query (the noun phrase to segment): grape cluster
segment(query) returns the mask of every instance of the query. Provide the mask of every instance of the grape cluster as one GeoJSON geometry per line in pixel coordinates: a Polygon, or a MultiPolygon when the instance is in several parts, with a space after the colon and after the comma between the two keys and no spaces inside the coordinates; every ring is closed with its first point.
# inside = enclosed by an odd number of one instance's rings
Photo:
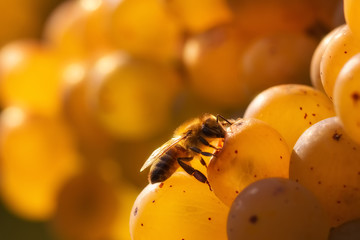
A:
{"type": "MultiPolygon", "coordinates": [[[[243,115],[228,128],[221,150],[212,157],[207,168],[207,174],[212,190],[207,193],[215,195],[227,208],[222,209],[226,216],[226,234],[214,237],[205,234],[197,235],[202,231],[195,231],[189,237],[186,230],[180,231],[180,235],[171,239],[308,239],[359,239],[360,199],[360,66],[359,22],[360,4],[356,1],[344,1],[345,24],[335,28],[322,38],[312,55],[310,74],[313,87],[295,83],[272,86],[260,92],[248,105],[243,115]]],[[[163,219],[154,218],[151,202],[165,197],[159,196],[165,192],[161,188],[172,186],[173,181],[178,181],[182,177],[186,181],[191,176],[176,174],[163,183],[146,187],[138,197],[134,205],[130,219],[131,233],[134,240],[147,239],[138,232],[151,234],[154,227],[162,223],[163,219]],[[145,230],[145,223],[150,226],[145,230]]],[[[197,216],[192,215],[186,219],[192,224],[206,227],[211,231],[213,227],[203,214],[208,213],[210,219],[216,218],[212,214],[218,211],[218,208],[211,208],[205,203],[199,203],[198,191],[194,193],[192,201],[176,195],[175,190],[168,188],[167,196],[180,205],[170,209],[158,209],[161,218],[175,220],[177,212],[181,208],[181,222],[193,209],[204,208],[197,216]],[[189,208],[185,211],[182,204],[189,208]]],[[[167,228],[165,235],[156,239],[169,239],[170,233],[167,228]]],[[[218,226],[219,231],[223,231],[222,221],[218,226]]],[[[188,185],[184,183],[183,192],[187,191],[188,185]]],[[[200,184],[194,180],[194,186],[200,184]]]]}

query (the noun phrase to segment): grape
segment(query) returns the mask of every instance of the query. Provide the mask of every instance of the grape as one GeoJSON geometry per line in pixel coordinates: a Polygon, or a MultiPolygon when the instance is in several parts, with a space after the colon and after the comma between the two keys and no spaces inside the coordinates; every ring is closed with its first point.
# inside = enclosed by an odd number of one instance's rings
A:
{"type": "Polygon", "coordinates": [[[288,177],[288,173],[290,154],[289,148],[285,141],[276,130],[264,122],[256,119],[239,119],[231,126],[228,133],[225,138],[224,144],[222,150],[211,159],[208,168],[208,178],[211,186],[217,197],[223,201],[229,207],[237,195],[249,184],[259,179],[270,177],[288,177]]]}
{"type": "Polygon", "coordinates": [[[189,0],[164,0],[170,12],[179,19],[185,29],[192,33],[200,33],[222,24],[230,22],[233,16],[225,0],[199,0],[195,1],[189,0]]]}
{"type": "Polygon", "coordinates": [[[183,57],[184,63],[189,74],[189,80],[190,88],[195,94],[214,106],[230,107],[237,106],[244,104],[249,98],[247,91],[241,76],[241,70],[239,65],[240,57],[246,46],[247,40],[238,38],[234,29],[231,25],[226,25],[215,28],[201,34],[196,35],[186,41],[184,48],[183,57]]]}
{"type": "Polygon", "coordinates": [[[244,53],[241,64],[243,71],[243,78],[246,79],[246,84],[253,93],[257,93],[269,87],[280,84],[291,83],[309,83],[309,63],[317,42],[313,39],[304,34],[296,33],[276,33],[255,39],[248,47],[244,53]]]}
{"type": "Polygon", "coordinates": [[[321,79],[324,89],[329,98],[333,100],[333,94],[335,82],[338,75],[340,71],[343,66],[351,57],[360,52],[360,46],[352,33],[347,25],[343,25],[334,35],[332,38],[323,54],[320,65],[320,69],[321,79]]]}
{"type": "Polygon", "coordinates": [[[334,29],[325,36],[317,46],[316,50],[313,54],[311,61],[310,72],[311,82],[312,84],[315,88],[324,92],[323,86],[321,81],[320,70],[320,64],[322,57],[323,54],[327,46],[332,38],[341,27],[339,27],[334,29]]]}
{"type": "Polygon", "coordinates": [[[330,233],[329,240],[358,240],[360,237],[360,219],[355,219],[357,220],[350,221],[340,225],[340,226],[331,229],[330,233]]]}
{"type": "Polygon", "coordinates": [[[326,240],[329,232],[329,226],[326,215],[320,204],[310,191],[296,182],[287,179],[277,178],[266,178],[252,183],[241,192],[234,201],[232,205],[229,213],[227,225],[228,239],[231,240],[246,239],[250,240],[267,239],[276,239],[299,240],[307,239],[320,240],[326,240]]]}
{"type": "Polygon", "coordinates": [[[359,24],[360,18],[360,5],[358,1],[356,0],[344,0],[344,11],[346,22],[349,27],[354,34],[359,40],[360,38],[360,28],[359,24]]]}
{"type": "Polygon", "coordinates": [[[115,223],[119,205],[118,197],[114,188],[111,184],[106,181],[99,175],[95,172],[89,170],[75,176],[67,181],[62,187],[59,192],[57,200],[57,206],[52,221],[53,227],[57,234],[65,239],[84,239],[91,240],[106,239],[111,232],[113,224],[115,223]]]}
{"type": "Polygon", "coordinates": [[[235,1],[232,1],[232,7],[235,12],[235,18],[238,28],[248,34],[253,34],[262,36],[270,33],[281,32],[302,32],[310,27],[315,20],[315,14],[312,8],[311,2],[307,0],[294,0],[290,1],[284,0],[249,0],[235,1]]]}
{"type": "Polygon", "coordinates": [[[30,115],[18,108],[11,107],[5,109],[1,114],[0,157],[0,188],[2,199],[9,208],[16,214],[26,219],[41,220],[47,219],[53,214],[55,206],[55,199],[57,192],[60,187],[67,179],[75,174],[80,168],[79,156],[75,148],[73,137],[64,123],[58,119],[49,118],[41,116],[30,115]]]}
{"type": "Polygon", "coordinates": [[[110,26],[110,36],[115,46],[120,49],[124,50],[136,56],[143,58],[148,58],[153,60],[164,61],[175,60],[179,58],[182,40],[182,32],[179,24],[170,13],[166,9],[163,2],[156,0],[122,0],[117,3],[111,15],[110,26]]]}
{"type": "Polygon", "coordinates": [[[113,53],[100,58],[91,70],[89,78],[90,83],[88,96],[93,107],[93,112],[98,119],[102,127],[111,135],[117,138],[124,139],[140,140],[147,139],[154,136],[159,133],[161,129],[165,129],[169,121],[170,111],[172,103],[180,89],[181,83],[177,72],[169,66],[145,60],[135,59],[123,53],[113,53]]]}
{"type": "Polygon", "coordinates": [[[358,53],[349,60],[344,66],[341,70],[335,84],[334,93],[334,102],[335,110],[340,119],[347,134],[356,142],[360,145],[360,53],[358,53]]]}
{"type": "Polygon", "coordinates": [[[226,239],[226,220],[229,209],[217,198],[207,185],[195,180],[193,177],[183,172],[176,172],[168,179],[164,183],[150,184],[146,186],[137,198],[133,206],[130,218],[130,232],[132,240],[146,240],[150,239],[165,240],[196,239],[201,240],[222,239],[226,239]]]}
{"type": "Polygon", "coordinates": [[[347,221],[360,217],[360,194],[359,190],[360,176],[360,146],[351,140],[342,127],[338,117],[331,117],[321,121],[308,128],[301,136],[294,147],[291,157],[289,175],[290,179],[295,180],[313,192],[327,212],[330,220],[331,226],[337,226],[347,221]]]}
{"type": "Polygon", "coordinates": [[[97,120],[92,111],[91,104],[90,106],[88,97],[90,85],[86,76],[88,72],[88,68],[83,62],[70,64],[64,70],[63,81],[69,83],[64,90],[62,106],[62,114],[78,140],[78,144],[83,153],[87,158],[88,160],[102,158],[109,154],[113,141],[110,136],[106,133],[97,120]]]}
{"type": "Polygon", "coordinates": [[[105,51],[113,47],[110,42],[109,37],[108,27],[110,20],[109,16],[112,11],[113,7],[109,0],[104,0],[100,1],[96,0],[80,0],[76,1],[65,1],[57,6],[48,18],[44,27],[44,36],[46,43],[56,50],[57,53],[60,58],[71,61],[82,59],[91,59],[105,51]]]}
{"type": "Polygon", "coordinates": [[[252,117],[265,121],[277,130],[282,135],[289,146],[290,150],[292,148],[299,137],[308,127],[321,120],[335,115],[332,103],[325,94],[309,86],[293,84],[289,84],[285,85],[280,85],[269,88],[258,95],[248,106],[243,117],[247,118],[252,117]]]}
{"type": "Polygon", "coordinates": [[[3,106],[18,106],[29,110],[29,111],[50,116],[53,116],[59,113],[61,104],[61,88],[63,84],[61,81],[62,67],[59,61],[51,50],[37,42],[29,40],[23,40],[9,43],[1,49],[0,56],[0,96],[3,106]]]}

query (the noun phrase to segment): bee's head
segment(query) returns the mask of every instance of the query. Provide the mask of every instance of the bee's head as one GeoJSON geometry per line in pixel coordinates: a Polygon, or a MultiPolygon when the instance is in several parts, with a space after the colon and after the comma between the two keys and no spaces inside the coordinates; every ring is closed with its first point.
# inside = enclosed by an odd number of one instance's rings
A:
{"type": "Polygon", "coordinates": [[[211,115],[205,117],[202,125],[201,130],[205,136],[209,137],[210,138],[224,138],[226,133],[226,131],[223,126],[217,119],[215,116],[211,115]]]}

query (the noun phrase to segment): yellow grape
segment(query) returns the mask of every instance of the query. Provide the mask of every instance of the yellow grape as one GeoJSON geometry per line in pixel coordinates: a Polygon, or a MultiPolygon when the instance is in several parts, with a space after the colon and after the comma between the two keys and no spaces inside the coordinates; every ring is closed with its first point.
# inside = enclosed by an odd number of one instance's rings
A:
{"type": "Polygon", "coordinates": [[[346,22],[349,27],[354,34],[359,40],[360,38],[360,24],[359,26],[360,19],[360,5],[358,1],[356,0],[344,0],[344,11],[346,22]]]}
{"type": "Polygon", "coordinates": [[[360,145],[360,53],[358,53],[349,60],[344,66],[341,70],[335,84],[334,93],[334,104],[337,115],[341,121],[343,125],[344,129],[351,138],[360,145]]]}
{"type": "Polygon", "coordinates": [[[284,138],[291,150],[298,138],[308,127],[321,120],[335,115],[332,102],[327,97],[325,94],[309,86],[293,84],[285,84],[272,87],[260,93],[248,106],[243,117],[247,118],[252,117],[265,121],[277,130],[284,138]]]}
{"type": "Polygon", "coordinates": [[[208,178],[211,186],[217,197],[223,201],[226,205],[230,206],[237,195],[248,185],[256,180],[268,177],[288,177],[288,173],[290,154],[289,148],[285,141],[278,132],[269,125],[262,121],[250,118],[248,119],[238,119],[230,128],[225,139],[222,150],[211,159],[208,168],[208,178]]]}
{"type": "Polygon", "coordinates": [[[312,8],[311,2],[307,0],[294,0],[290,1],[286,0],[242,0],[240,1],[232,0],[232,7],[235,13],[235,20],[239,29],[248,33],[258,35],[264,35],[276,32],[287,32],[291,31],[296,32],[302,32],[309,28],[315,22],[315,14],[312,8]]]}
{"type": "Polygon", "coordinates": [[[114,53],[105,56],[99,59],[91,71],[90,75],[89,98],[95,115],[104,129],[113,136],[125,139],[146,139],[159,133],[168,124],[172,105],[176,95],[179,92],[181,84],[180,79],[176,71],[169,66],[156,63],[145,60],[135,59],[123,53],[114,53]]]}
{"type": "Polygon", "coordinates": [[[90,85],[86,77],[89,67],[82,63],[74,63],[68,65],[64,71],[63,80],[68,83],[64,90],[62,102],[62,113],[65,119],[76,136],[78,140],[78,144],[83,154],[89,159],[98,159],[109,153],[112,142],[111,138],[100,125],[93,113],[90,105],[88,99],[90,85]]]}
{"type": "Polygon", "coordinates": [[[243,78],[246,79],[246,84],[251,91],[256,93],[274,85],[290,83],[302,83],[304,84],[309,82],[309,64],[312,55],[317,45],[317,41],[303,33],[280,33],[270,34],[266,36],[262,36],[254,40],[247,48],[243,55],[241,64],[243,73],[243,78]]]}
{"type": "Polygon", "coordinates": [[[112,48],[109,39],[108,26],[110,21],[109,16],[113,8],[109,0],[79,0],[77,1],[65,1],[58,6],[50,15],[44,27],[44,36],[47,43],[56,50],[60,57],[67,59],[82,59],[87,57],[90,58],[94,55],[97,55],[106,50],[112,48]]]}
{"type": "Polygon", "coordinates": [[[312,56],[310,70],[310,76],[312,85],[317,89],[320,90],[324,92],[324,89],[321,81],[320,70],[320,63],[325,50],[327,46],[332,38],[341,27],[337,27],[330,32],[324,37],[323,38],[317,46],[312,56]]]}
{"type": "Polygon", "coordinates": [[[319,202],[309,190],[294,181],[281,178],[266,178],[252,183],[241,192],[234,201],[230,209],[227,226],[228,240],[237,240],[241,239],[254,240],[264,239],[273,240],[285,239],[288,240],[302,240],[306,239],[313,240],[327,240],[330,227],[328,221],[326,214],[319,202]]]}
{"type": "Polygon", "coordinates": [[[0,56],[0,96],[3,106],[15,105],[29,110],[29,111],[47,115],[55,115],[59,113],[61,104],[61,88],[63,84],[61,81],[62,67],[59,61],[54,54],[47,48],[43,46],[38,42],[26,40],[9,43],[1,49],[0,56]]]}
{"type": "Polygon", "coordinates": [[[345,223],[337,227],[331,229],[329,237],[329,240],[355,240],[360,239],[360,219],[356,219],[345,223]]]}
{"type": "Polygon", "coordinates": [[[351,57],[360,52],[360,45],[358,41],[354,36],[347,25],[343,25],[334,35],[332,38],[323,54],[320,65],[320,70],[321,80],[325,91],[328,96],[332,101],[333,97],[333,94],[335,82],[339,73],[341,69],[344,65],[351,57]]]}
{"type": "Polygon", "coordinates": [[[37,116],[30,116],[20,109],[15,107],[5,108],[1,114],[0,157],[0,190],[2,199],[5,203],[13,212],[22,217],[35,220],[43,220],[47,219],[54,213],[55,205],[55,200],[58,190],[67,179],[75,174],[80,168],[79,156],[75,148],[74,139],[66,125],[61,120],[37,116]]]}
{"type": "Polygon", "coordinates": [[[212,240],[226,239],[226,219],[228,214],[229,208],[222,203],[214,194],[207,185],[196,180],[191,176],[183,172],[176,172],[168,179],[164,183],[150,184],[141,192],[134,203],[130,217],[130,232],[132,240],[146,240],[150,239],[165,240],[179,240],[183,239],[212,240]]]}
{"type": "Polygon", "coordinates": [[[240,62],[241,53],[244,51],[247,41],[244,37],[242,39],[237,36],[234,28],[230,25],[218,27],[192,37],[187,40],[184,47],[183,60],[189,75],[189,79],[190,89],[196,93],[196,95],[216,106],[221,106],[225,107],[238,106],[245,103],[249,98],[245,85],[241,77],[240,62]]]}
{"type": "Polygon", "coordinates": [[[225,0],[199,0],[195,1],[189,0],[165,0],[166,5],[169,9],[168,11],[176,16],[185,29],[192,33],[200,33],[222,24],[227,23],[231,21],[233,16],[231,11],[225,0]]]}
{"type": "Polygon", "coordinates": [[[116,47],[126,51],[137,56],[163,61],[173,60],[179,58],[182,40],[182,31],[179,24],[166,8],[162,2],[157,0],[122,0],[117,3],[113,12],[111,15],[110,28],[110,35],[116,47]]]}
{"type": "Polygon", "coordinates": [[[306,130],[301,136],[297,142],[291,155],[289,177],[311,190],[319,200],[329,216],[330,222],[332,226],[337,226],[345,222],[353,219],[360,218],[360,193],[359,189],[360,177],[360,146],[351,140],[342,127],[338,117],[332,117],[323,120],[315,124],[306,130]]]}
{"type": "Polygon", "coordinates": [[[60,236],[64,239],[82,239],[91,240],[106,239],[111,233],[113,225],[115,222],[119,204],[118,197],[114,186],[102,178],[98,173],[88,170],[73,177],[64,183],[58,194],[56,210],[52,220],[52,225],[58,236],[60,236]]]}

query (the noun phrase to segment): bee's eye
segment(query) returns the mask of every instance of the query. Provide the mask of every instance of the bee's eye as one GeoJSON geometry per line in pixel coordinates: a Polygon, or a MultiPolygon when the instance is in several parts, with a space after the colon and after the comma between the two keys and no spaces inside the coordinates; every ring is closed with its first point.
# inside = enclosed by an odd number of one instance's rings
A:
{"type": "Polygon", "coordinates": [[[212,138],[224,138],[225,134],[224,130],[222,129],[220,125],[212,126],[211,126],[207,124],[203,124],[202,127],[202,131],[205,136],[212,138]]]}

